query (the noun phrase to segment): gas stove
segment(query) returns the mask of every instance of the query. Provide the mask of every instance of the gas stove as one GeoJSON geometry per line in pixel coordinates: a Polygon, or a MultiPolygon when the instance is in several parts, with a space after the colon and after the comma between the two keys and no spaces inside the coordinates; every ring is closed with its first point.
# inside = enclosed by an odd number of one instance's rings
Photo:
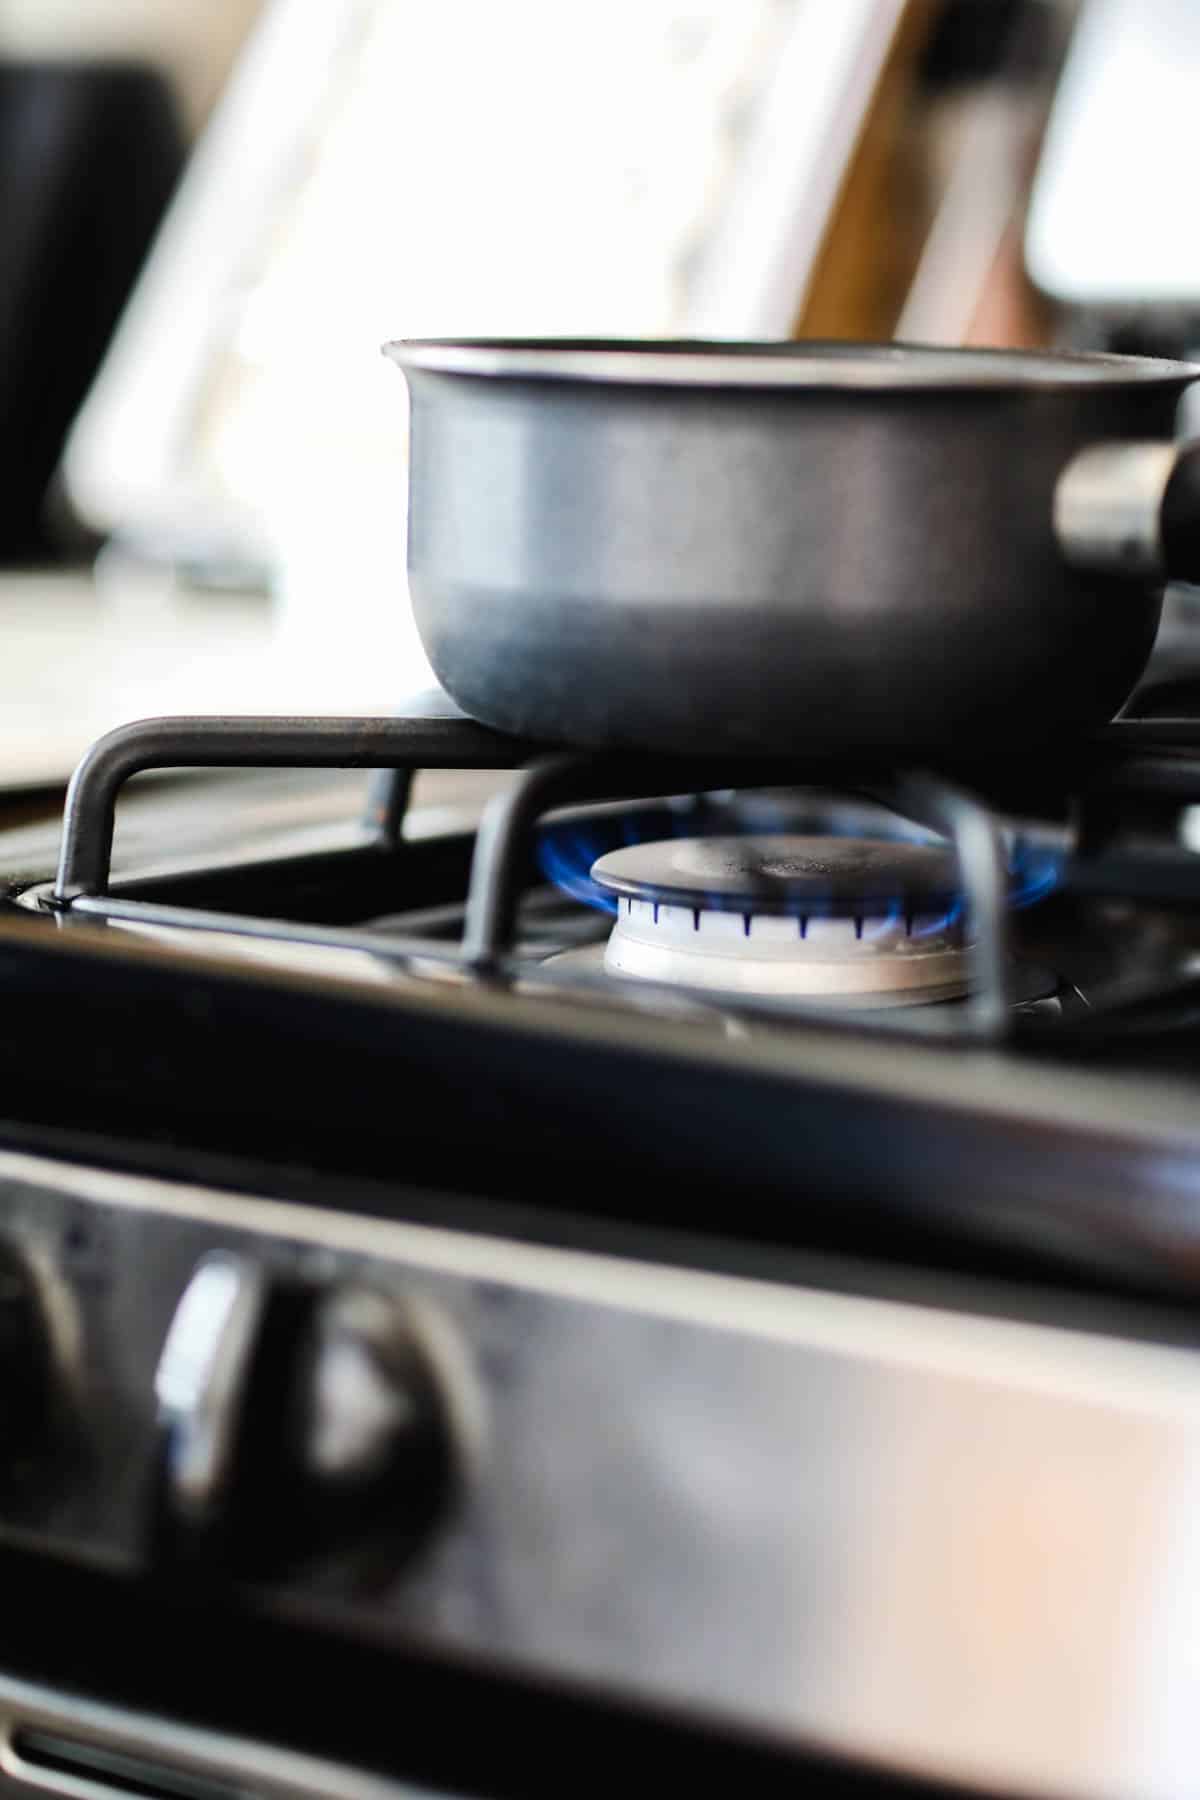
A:
{"type": "Polygon", "coordinates": [[[562,1793],[565,1750],[606,1780],[667,1754],[679,1773],[761,1788],[1163,1796],[1190,1793],[1200,1375],[1193,1301],[1200,1236],[1200,724],[1177,681],[1164,719],[1150,694],[1094,738],[997,758],[749,761],[582,754],[502,737],[436,704],[395,719],[182,719],[136,724],[101,740],[75,775],[60,836],[49,810],[0,834],[5,1031],[0,1173],[0,1344],[5,1465],[0,1472],[0,1768],[14,1791],[233,1794],[562,1793]]]}

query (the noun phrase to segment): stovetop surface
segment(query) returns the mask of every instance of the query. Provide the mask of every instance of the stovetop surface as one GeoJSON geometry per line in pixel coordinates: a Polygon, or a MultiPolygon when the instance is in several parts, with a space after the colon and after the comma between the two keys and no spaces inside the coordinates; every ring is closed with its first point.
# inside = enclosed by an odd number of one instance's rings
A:
{"type": "MultiPolygon", "coordinates": [[[[371,788],[362,775],[313,769],[144,776],[122,801],[111,892],[160,917],[66,917],[42,911],[60,834],[56,796],[28,803],[0,837],[8,895],[0,935],[8,998],[4,1134],[11,1144],[53,1144],[165,1171],[286,1188],[354,1177],[436,1191],[447,1208],[469,1195],[505,1208],[511,1229],[576,1238],[589,1221],[721,1244],[722,1258],[755,1243],[995,1271],[1049,1270],[1057,1282],[1186,1295],[1200,1235],[1197,983],[1200,929],[1191,899],[1200,859],[1139,795],[1135,839],[1105,837],[1090,859],[1065,858],[1056,890],[1012,916],[1016,958],[1053,971],[1059,998],[1000,1042],[960,1038],[953,1006],[927,1008],[910,1032],[793,1013],[746,1020],[723,1006],[608,992],[602,976],[563,992],[545,977],[548,956],[566,947],[599,946],[611,921],[547,882],[543,858],[530,857],[517,924],[516,972],[476,980],[436,955],[461,933],[477,827],[486,802],[513,789],[510,772],[421,772],[397,843],[384,845],[362,826],[371,788]],[[398,930],[432,946],[432,958],[400,961],[387,948],[398,930]],[[221,928],[225,914],[264,925],[265,937],[221,928]],[[301,926],[302,943],[270,935],[273,918],[301,926]]],[[[661,828],[661,802],[574,809],[566,829],[589,849],[661,828]]],[[[1026,822],[1044,853],[1068,843],[1069,816],[1026,822]]],[[[1163,811],[1178,820],[1180,776],[1163,811]]]]}

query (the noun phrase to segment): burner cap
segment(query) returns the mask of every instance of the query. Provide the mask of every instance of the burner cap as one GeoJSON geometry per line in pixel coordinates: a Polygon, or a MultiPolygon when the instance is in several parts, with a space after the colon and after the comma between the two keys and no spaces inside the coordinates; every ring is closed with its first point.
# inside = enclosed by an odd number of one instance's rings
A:
{"type": "Polygon", "coordinates": [[[701,906],[714,910],[752,910],[755,914],[794,913],[811,905],[827,912],[878,914],[894,910],[926,910],[951,904],[959,885],[953,853],[936,845],[879,839],[775,836],[694,838],[647,843],[605,854],[592,867],[593,880],[619,897],[701,906]]]}

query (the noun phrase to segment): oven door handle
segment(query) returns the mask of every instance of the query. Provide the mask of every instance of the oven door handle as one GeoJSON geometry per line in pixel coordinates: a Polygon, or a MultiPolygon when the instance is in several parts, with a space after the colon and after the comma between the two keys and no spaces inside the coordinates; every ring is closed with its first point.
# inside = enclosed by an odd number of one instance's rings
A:
{"type": "Polygon", "coordinates": [[[431,1796],[407,1784],[285,1749],[175,1722],[0,1676],[0,1788],[5,1792],[57,1796],[59,1800],[201,1800],[431,1800],[431,1796]]]}

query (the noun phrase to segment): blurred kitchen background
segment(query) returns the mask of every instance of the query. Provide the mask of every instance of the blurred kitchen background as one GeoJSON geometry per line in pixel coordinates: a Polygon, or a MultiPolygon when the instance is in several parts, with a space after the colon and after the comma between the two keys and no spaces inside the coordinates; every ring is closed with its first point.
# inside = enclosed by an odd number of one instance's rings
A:
{"type": "MultiPolygon", "coordinates": [[[[126,718],[171,711],[386,711],[429,678],[404,599],[404,388],[378,351],[389,336],[460,333],[862,337],[1200,353],[1200,254],[1191,195],[1194,100],[1200,89],[1200,7],[1195,0],[756,0],[573,0],[0,0],[0,787],[54,786],[93,737],[126,718]]],[[[1196,626],[1190,594],[1174,593],[1162,653],[1196,626]]]]}

